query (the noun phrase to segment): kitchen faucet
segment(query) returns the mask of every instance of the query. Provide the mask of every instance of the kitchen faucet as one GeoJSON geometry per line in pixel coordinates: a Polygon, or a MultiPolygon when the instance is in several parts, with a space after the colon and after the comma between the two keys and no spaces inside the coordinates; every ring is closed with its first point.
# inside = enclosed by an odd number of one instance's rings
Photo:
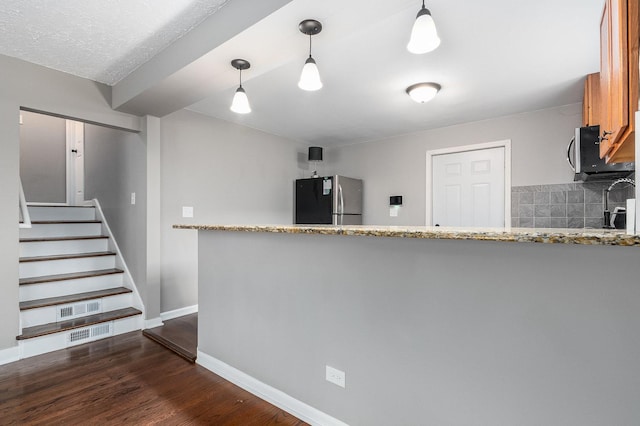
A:
{"type": "Polygon", "coordinates": [[[610,228],[608,229],[615,228],[611,224],[611,213],[609,210],[609,194],[612,189],[619,184],[623,183],[632,184],[635,188],[635,181],[631,179],[627,178],[621,178],[613,182],[608,188],[604,190],[605,199],[604,214],[604,224],[603,228],[610,228]]]}

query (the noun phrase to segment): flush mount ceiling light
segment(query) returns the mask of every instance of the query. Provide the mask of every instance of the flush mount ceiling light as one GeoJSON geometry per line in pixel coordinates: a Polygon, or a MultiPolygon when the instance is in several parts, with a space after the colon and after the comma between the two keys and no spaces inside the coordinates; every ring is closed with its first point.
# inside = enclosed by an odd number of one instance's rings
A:
{"type": "Polygon", "coordinates": [[[434,21],[429,10],[426,8],[423,0],[422,6],[417,15],[411,32],[411,36],[407,48],[411,53],[418,54],[426,53],[434,50],[439,46],[441,41],[438,35],[434,21]]]}
{"type": "Polygon", "coordinates": [[[240,84],[234,95],[230,110],[236,113],[242,114],[251,113],[251,108],[246,93],[242,86],[242,80],[241,76],[242,70],[250,69],[250,63],[243,59],[235,59],[231,61],[231,65],[240,72],[240,84]]]}
{"type": "Polygon", "coordinates": [[[425,103],[433,99],[440,90],[441,86],[436,83],[429,82],[427,83],[418,83],[410,86],[406,89],[406,93],[415,101],[419,103],[425,103]]]}
{"type": "Polygon", "coordinates": [[[298,85],[302,89],[308,91],[315,91],[321,89],[323,85],[321,81],[318,69],[315,61],[311,55],[311,37],[321,32],[322,26],[319,21],[311,19],[303,20],[299,25],[299,30],[304,34],[309,35],[309,56],[304,65],[298,85]]]}

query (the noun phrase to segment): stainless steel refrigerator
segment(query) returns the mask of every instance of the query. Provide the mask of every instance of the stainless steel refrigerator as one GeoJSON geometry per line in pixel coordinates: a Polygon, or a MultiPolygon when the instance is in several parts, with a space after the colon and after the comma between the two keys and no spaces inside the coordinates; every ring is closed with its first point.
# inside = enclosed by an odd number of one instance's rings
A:
{"type": "Polygon", "coordinates": [[[338,175],[324,177],[303,179],[296,180],[295,191],[295,224],[301,224],[362,225],[362,201],[363,181],[338,175]]]}

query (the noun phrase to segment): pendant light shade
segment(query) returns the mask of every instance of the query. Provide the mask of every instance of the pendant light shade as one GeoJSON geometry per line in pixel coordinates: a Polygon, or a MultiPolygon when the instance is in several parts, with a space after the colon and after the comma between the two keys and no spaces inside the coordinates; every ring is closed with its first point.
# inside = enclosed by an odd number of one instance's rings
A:
{"type": "Polygon", "coordinates": [[[236,91],[231,105],[230,110],[236,113],[242,114],[251,113],[251,108],[249,104],[248,98],[245,91],[241,86],[236,91]]]}
{"type": "Polygon", "coordinates": [[[313,146],[308,148],[308,161],[323,161],[323,148],[321,147],[313,146]]]}
{"type": "Polygon", "coordinates": [[[316,20],[309,19],[302,21],[299,25],[299,30],[304,34],[309,35],[309,56],[305,63],[298,83],[298,87],[303,90],[310,91],[315,91],[321,89],[323,86],[317,65],[311,54],[311,37],[321,32],[322,28],[321,23],[316,20]]]}
{"type": "Polygon", "coordinates": [[[242,86],[242,80],[241,76],[242,70],[249,69],[251,64],[247,61],[242,59],[235,59],[230,63],[233,67],[239,70],[240,74],[240,84],[236,91],[234,96],[232,102],[230,109],[233,112],[241,114],[246,114],[251,112],[251,108],[245,91],[242,86]]]}
{"type": "Polygon", "coordinates": [[[440,85],[436,83],[418,83],[410,86],[406,89],[407,94],[415,101],[419,103],[425,103],[433,99],[441,89],[440,85]]]}
{"type": "Polygon", "coordinates": [[[299,88],[308,91],[315,91],[321,89],[323,85],[321,81],[319,71],[316,64],[315,60],[310,56],[306,61],[301,74],[300,79],[298,83],[299,88]]]}
{"type": "Polygon", "coordinates": [[[411,36],[407,48],[411,53],[418,54],[426,53],[434,50],[439,46],[441,41],[438,35],[434,21],[429,10],[425,6],[423,1],[422,7],[418,13],[411,32],[411,36]]]}

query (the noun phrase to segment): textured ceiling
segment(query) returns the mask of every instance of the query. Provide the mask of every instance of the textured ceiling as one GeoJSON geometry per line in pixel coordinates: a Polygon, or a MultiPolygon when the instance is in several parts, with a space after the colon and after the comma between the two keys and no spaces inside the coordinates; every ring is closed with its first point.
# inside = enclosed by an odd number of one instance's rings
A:
{"type": "Polygon", "coordinates": [[[230,0],[26,0],[2,0],[0,10],[0,54],[6,55],[107,84],[113,85],[214,13],[230,0]]]}

